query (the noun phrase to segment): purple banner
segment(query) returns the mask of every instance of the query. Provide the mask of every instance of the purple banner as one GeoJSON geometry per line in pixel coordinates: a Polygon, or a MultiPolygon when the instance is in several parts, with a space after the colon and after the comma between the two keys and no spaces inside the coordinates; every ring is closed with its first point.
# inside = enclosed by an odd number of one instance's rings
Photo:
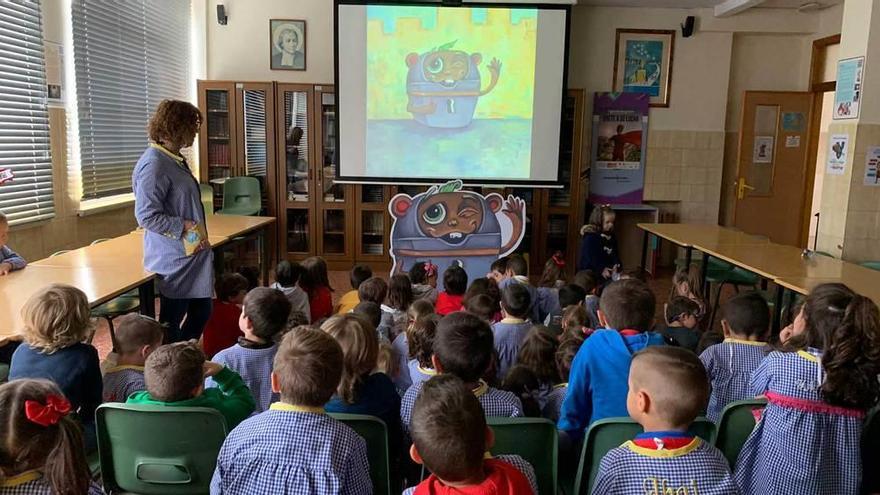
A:
{"type": "Polygon", "coordinates": [[[595,94],[592,121],[592,152],[589,201],[595,204],[640,204],[643,200],[645,159],[647,143],[648,117],[650,97],[643,93],[622,93],[598,92],[595,94]]]}

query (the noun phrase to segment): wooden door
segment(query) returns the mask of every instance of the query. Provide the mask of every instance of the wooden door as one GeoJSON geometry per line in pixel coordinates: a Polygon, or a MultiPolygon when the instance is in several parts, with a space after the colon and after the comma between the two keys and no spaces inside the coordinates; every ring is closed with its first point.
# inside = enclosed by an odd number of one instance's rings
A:
{"type": "Polygon", "coordinates": [[[767,236],[776,243],[798,246],[805,246],[801,225],[802,211],[811,196],[811,191],[806,190],[809,127],[813,94],[808,92],[779,92],[747,91],[744,96],[740,134],[736,188],[736,203],[734,215],[734,225],[747,233],[767,236]]]}

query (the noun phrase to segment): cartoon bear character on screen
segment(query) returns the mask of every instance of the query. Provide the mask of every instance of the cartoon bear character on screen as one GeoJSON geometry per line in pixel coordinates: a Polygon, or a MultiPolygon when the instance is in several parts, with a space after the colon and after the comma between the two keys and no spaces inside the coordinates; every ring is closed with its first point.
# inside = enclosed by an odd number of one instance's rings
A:
{"type": "Polygon", "coordinates": [[[493,58],[488,67],[491,78],[489,84],[485,89],[481,89],[481,77],[479,67],[482,61],[482,55],[478,53],[469,54],[460,50],[453,50],[456,40],[420,54],[414,52],[406,55],[406,63],[409,69],[407,79],[408,110],[416,121],[431,128],[465,128],[472,122],[478,99],[492,91],[497,85],[501,69],[501,62],[493,58]]]}
{"type": "Polygon", "coordinates": [[[438,266],[438,289],[442,290],[442,274],[450,265],[459,264],[468,274],[469,280],[485,276],[493,262],[515,250],[523,238],[526,217],[525,204],[522,199],[511,196],[506,200],[496,192],[484,196],[474,192],[462,190],[462,181],[456,180],[432,187],[426,192],[412,196],[402,193],[393,197],[388,207],[394,220],[391,232],[391,253],[394,263],[391,274],[406,273],[416,262],[429,261],[438,266]],[[507,219],[502,227],[501,216],[507,219]]]}

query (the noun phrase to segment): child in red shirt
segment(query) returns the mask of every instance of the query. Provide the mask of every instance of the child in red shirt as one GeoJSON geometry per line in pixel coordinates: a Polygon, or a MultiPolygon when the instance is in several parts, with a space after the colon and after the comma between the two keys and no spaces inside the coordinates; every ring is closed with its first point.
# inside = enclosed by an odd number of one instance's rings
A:
{"type": "Polygon", "coordinates": [[[239,273],[227,273],[220,276],[215,283],[216,300],[214,298],[212,313],[206,325],[202,338],[202,349],[209,360],[218,352],[234,345],[243,334],[239,327],[239,319],[241,312],[241,305],[248,290],[248,280],[239,273]]]}
{"type": "Polygon", "coordinates": [[[301,264],[304,272],[301,276],[299,283],[300,287],[309,295],[310,322],[314,325],[320,325],[321,321],[333,315],[332,294],[333,290],[329,282],[327,265],[324,259],[316,256],[305,259],[301,264]]]}
{"type": "Polygon", "coordinates": [[[468,276],[464,269],[457,265],[452,265],[445,270],[443,276],[444,290],[438,294],[435,310],[437,314],[442,316],[454,312],[462,310],[463,299],[467,286],[468,280],[468,276]]]}

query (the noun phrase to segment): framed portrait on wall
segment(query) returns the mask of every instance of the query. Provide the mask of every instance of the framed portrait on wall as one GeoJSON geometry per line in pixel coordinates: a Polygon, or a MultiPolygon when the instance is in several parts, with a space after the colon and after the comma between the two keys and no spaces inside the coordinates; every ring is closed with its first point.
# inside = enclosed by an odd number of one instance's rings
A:
{"type": "Polygon", "coordinates": [[[675,35],[675,30],[616,29],[615,57],[613,75],[613,88],[615,92],[644,93],[650,95],[650,107],[668,107],[672,70],[675,35]]]}
{"type": "Polygon", "coordinates": [[[270,70],[297,70],[302,71],[306,70],[306,24],[305,20],[283,19],[270,19],[270,70]]]}

